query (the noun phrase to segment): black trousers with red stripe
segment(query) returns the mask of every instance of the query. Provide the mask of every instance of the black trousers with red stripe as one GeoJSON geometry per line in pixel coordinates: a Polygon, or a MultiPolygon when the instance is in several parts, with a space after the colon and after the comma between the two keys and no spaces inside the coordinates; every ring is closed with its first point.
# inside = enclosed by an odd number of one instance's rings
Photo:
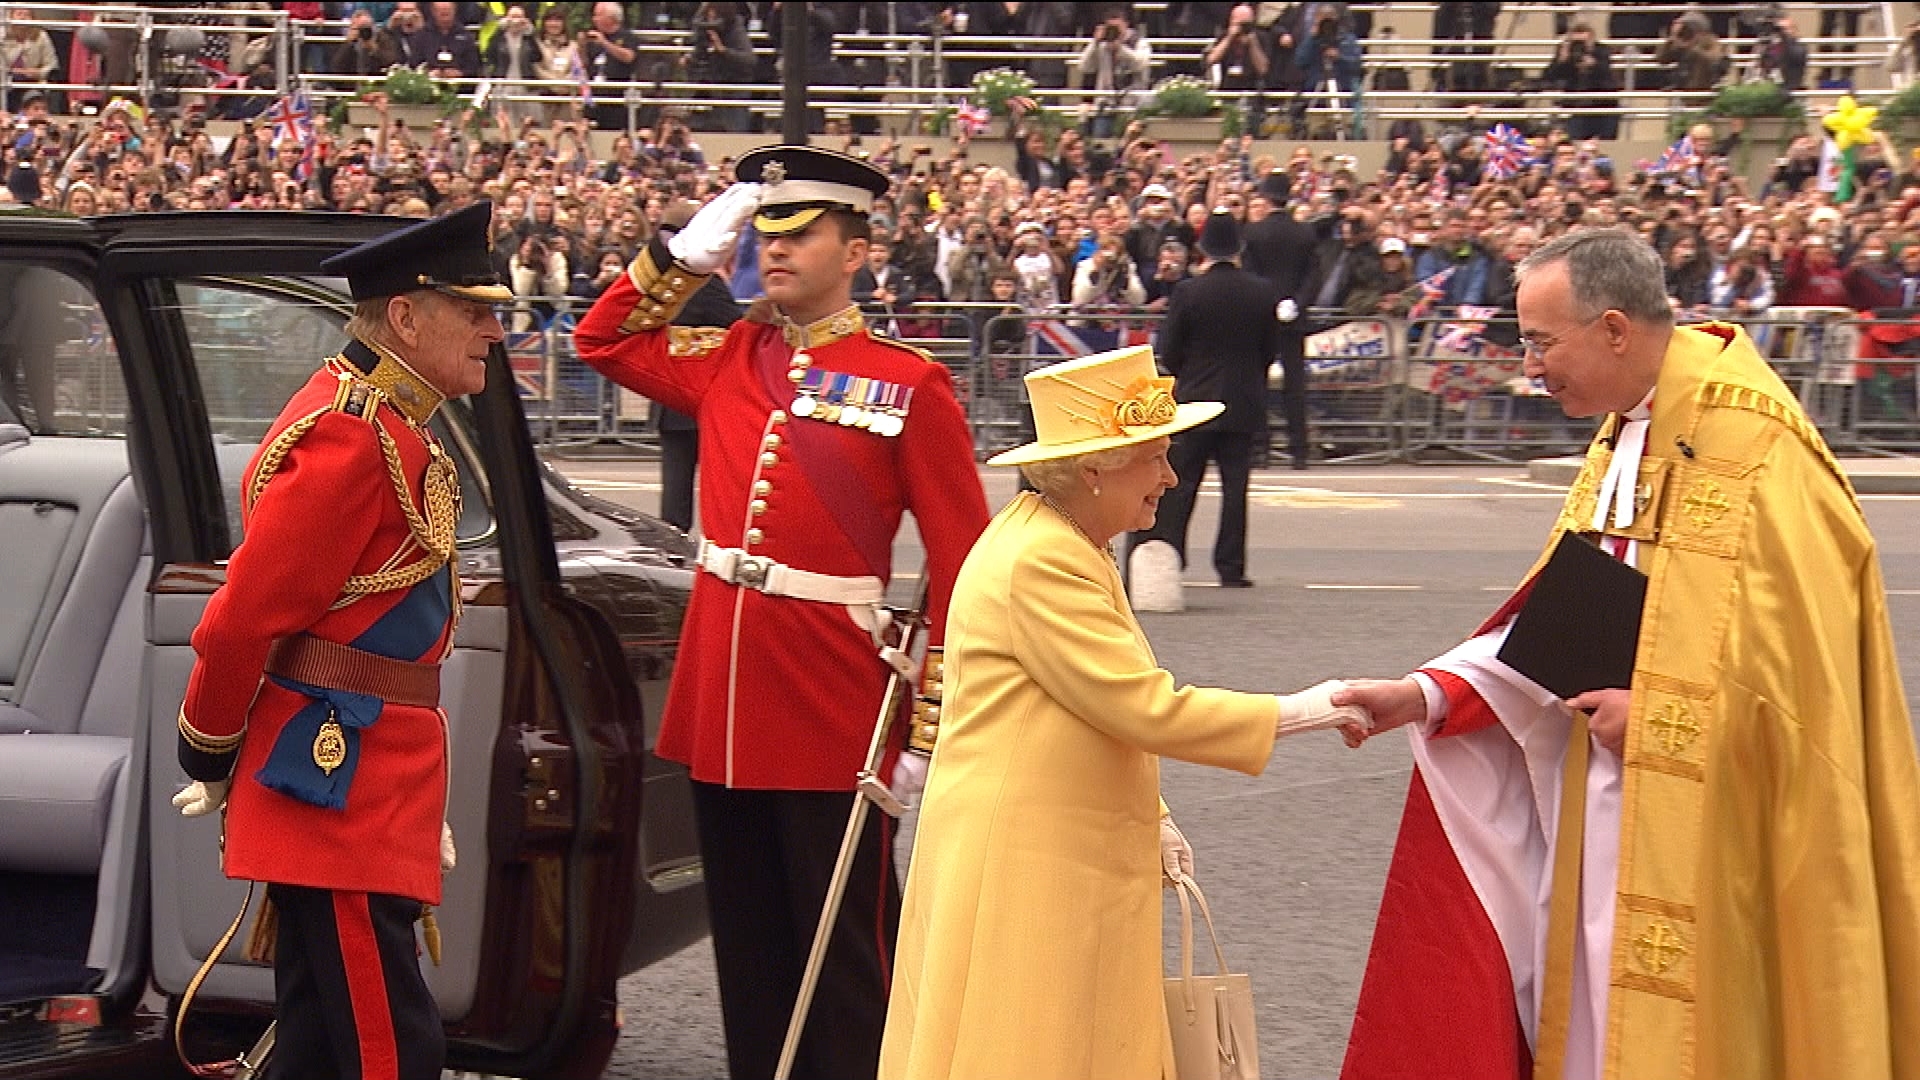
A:
{"type": "Polygon", "coordinates": [[[440,1018],[420,968],[414,927],[422,902],[390,895],[323,890],[275,884],[267,892],[278,911],[275,965],[277,1033],[265,1080],[439,1080],[445,1041],[440,1018]]]}
{"type": "MultiPolygon", "coordinates": [[[[731,1080],[764,1080],[774,1073],[852,804],[851,793],[738,790],[697,782],[693,784],[731,1080]]],[[[899,888],[892,859],[893,821],[876,809],[868,816],[799,1048],[793,1077],[823,1080],[865,1080],[876,1074],[899,919],[899,888]]]]}

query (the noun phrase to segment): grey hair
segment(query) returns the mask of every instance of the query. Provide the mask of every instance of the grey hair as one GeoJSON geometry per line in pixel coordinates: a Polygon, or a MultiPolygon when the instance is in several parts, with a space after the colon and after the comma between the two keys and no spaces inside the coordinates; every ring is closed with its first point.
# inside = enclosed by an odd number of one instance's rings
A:
{"type": "Polygon", "coordinates": [[[357,301],[344,329],[347,334],[359,340],[384,341],[387,333],[387,312],[390,295],[357,301]]]}
{"type": "MultiPolygon", "coordinates": [[[[359,301],[355,303],[352,314],[343,328],[348,335],[361,340],[390,346],[394,344],[392,332],[388,320],[389,303],[393,298],[392,294],[359,301]]],[[[439,298],[442,294],[433,289],[416,289],[403,294],[414,298],[417,303],[421,297],[430,295],[439,298]]]]}
{"type": "Polygon", "coordinates": [[[1634,321],[1670,327],[1674,317],[1666,294],[1664,266],[1656,250],[1627,227],[1591,228],[1577,228],[1541,245],[1515,266],[1516,280],[1523,283],[1530,274],[1552,264],[1565,263],[1575,305],[1583,317],[1592,318],[1609,309],[1617,309],[1634,321]]]}
{"type": "Polygon", "coordinates": [[[1021,472],[1043,495],[1058,500],[1077,494],[1076,488],[1081,486],[1080,468],[1103,470],[1122,468],[1133,463],[1145,443],[1122,446],[1075,455],[1044,460],[1020,465],[1021,472]]]}

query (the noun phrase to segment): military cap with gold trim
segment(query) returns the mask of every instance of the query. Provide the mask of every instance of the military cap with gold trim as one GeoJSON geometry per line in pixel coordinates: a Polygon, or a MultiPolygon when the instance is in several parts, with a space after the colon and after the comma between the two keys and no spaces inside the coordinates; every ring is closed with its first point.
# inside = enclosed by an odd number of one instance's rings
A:
{"type": "Polygon", "coordinates": [[[886,194],[891,182],[885,171],[850,155],[808,146],[779,145],[756,149],[742,156],[735,167],[736,180],[761,183],[762,195],[754,226],[762,234],[777,235],[801,231],[827,210],[838,207],[863,215],[870,211],[875,197],[886,194]]]}
{"type": "Polygon", "coordinates": [[[464,299],[489,303],[509,302],[514,295],[496,274],[490,252],[492,202],[483,200],[455,212],[409,225],[329,258],[320,265],[323,272],[348,278],[352,298],[357,301],[395,295],[420,289],[432,289],[464,299]]]}

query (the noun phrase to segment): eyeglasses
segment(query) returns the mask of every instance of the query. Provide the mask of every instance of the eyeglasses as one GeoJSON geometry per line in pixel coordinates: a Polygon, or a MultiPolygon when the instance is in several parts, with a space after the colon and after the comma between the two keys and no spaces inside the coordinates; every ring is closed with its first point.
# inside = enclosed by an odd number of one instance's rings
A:
{"type": "Polygon", "coordinates": [[[1586,328],[1596,322],[1615,309],[1610,308],[1602,311],[1578,324],[1564,335],[1548,336],[1531,331],[1521,333],[1518,338],[1518,343],[1522,347],[1524,355],[1543,355],[1562,342],[1575,331],[1586,328]]]}

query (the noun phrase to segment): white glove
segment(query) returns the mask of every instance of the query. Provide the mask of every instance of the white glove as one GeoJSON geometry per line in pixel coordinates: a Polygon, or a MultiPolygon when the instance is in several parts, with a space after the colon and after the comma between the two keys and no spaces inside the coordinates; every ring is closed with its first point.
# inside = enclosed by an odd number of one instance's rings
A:
{"type": "Polygon", "coordinates": [[[1276,306],[1276,318],[1282,322],[1291,322],[1297,319],[1299,311],[1296,301],[1290,297],[1283,297],[1276,306]]]}
{"type": "Polygon", "coordinates": [[[1276,732],[1278,737],[1343,725],[1358,725],[1362,730],[1371,729],[1371,717],[1365,709],[1356,705],[1334,706],[1330,700],[1333,693],[1347,688],[1343,680],[1328,680],[1300,692],[1280,697],[1280,709],[1276,732]]]}
{"type": "Polygon", "coordinates": [[[1170,816],[1162,816],[1159,820],[1161,861],[1163,873],[1163,884],[1170,887],[1179,879],[1193,876],[1193,853],[1190,845],[1170,816]]]}
{"type": "Polygon", "coordinates": [[[921,794],[924,790],[930,766],[930,755],[912,751],[902,751],[898,756],[891,778],[890,789],[902,804],[911,805],[917,803],[921,794]]]}
{"type": "Polygon", "coordinates": [[[230,784],[229,780],[193,781],[171,798],[172,805],[179,810],[184,817],[198,817],[220,810],[226,802],[230,784]]]}
{"type": "Polygon", "coordinates": [[[762,184],[735,183],[720,195],[703,206],[680,231],[668,239],[668,248],[676,261],[695,274],[713,274],[729,262],[741,232],[758,212],[762,194],[762,184]]]}
{"type": "Polygon", "coordinates": [[[457,858],[452,831],[450,824],[443,821],[443,828],[440,840],[440,865],[443,874],[449,873],[456,868],[457,858]]]}

